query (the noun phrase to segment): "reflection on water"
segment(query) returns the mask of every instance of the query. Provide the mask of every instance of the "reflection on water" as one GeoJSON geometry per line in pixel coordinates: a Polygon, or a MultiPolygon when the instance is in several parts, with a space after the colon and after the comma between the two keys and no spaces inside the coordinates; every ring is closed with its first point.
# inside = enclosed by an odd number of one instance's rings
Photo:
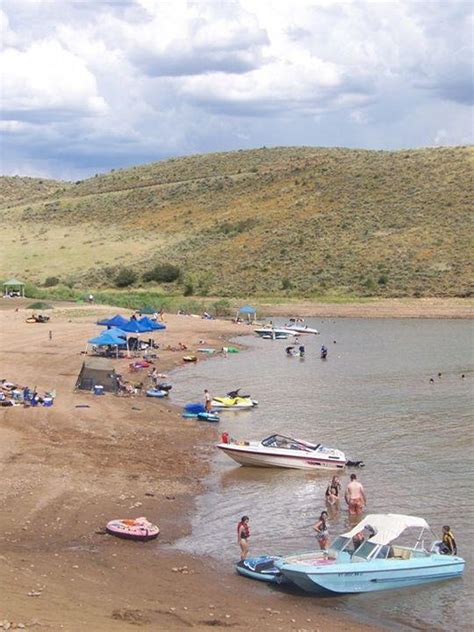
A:
{"type": "MultiPolygon", "coordinates": [[[[206,386],[217,396],[239,387],[260,401],[257,410],[222,413],[219,429],[239,439],[260,439],[276,431],[342,449],[350,459],[363,459],[367,467],[356,471],[368,494],[368,512],[397,512],[424,516],[438,534],[443,524],[450,523],[467,564],[464,579],[403,591],[390,591],[318,601],[362,613],[388,625],[407,629],[456,630],[467,628],[474,615],[473,607],[468,595],[472,590],[472,508],[474,500],[472,481],[473,448],[472,418],[472,324],[466,321],[342,319],[310,322],[322,335],[300,337],[306,348],[305,360],[285,357],[286,341],[251,339],[252,351],[199,364],[176,375],[181,375],[172,392],[175,403],[198,400],[206,386]],[[320,361],[319,350],[323,343],[329,348],[328,361],[320,361]]],[[[238,554],[235,532],[237,522],[242,514],[250,514],[252,553],[286,554],[317,548],[311,527],[324,506],[324,492],[330,476],[326,473],[241,467],[216,449],[206,493],[199,498],[191,536],[178,542],[180,547],[229,561],[229,573],[238,554]]],[[[332,537],[348,526],[346,506],[329,522],[332,537]]]]}

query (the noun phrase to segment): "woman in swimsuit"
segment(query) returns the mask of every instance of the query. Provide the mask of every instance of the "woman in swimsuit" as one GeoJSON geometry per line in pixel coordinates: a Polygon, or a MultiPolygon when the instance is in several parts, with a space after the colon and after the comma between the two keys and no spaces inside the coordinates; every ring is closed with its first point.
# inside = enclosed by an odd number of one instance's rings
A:
{"type": "Polygon", "coordinates": [[[249,548],[249,542],[250,532],[248,523],[250,518],[244,514],[241,519],[237,526],[238,543],[240,547],[241,555],[241,561],[245,560],[248,554],[249,548]]]}
{"type": "Polygon", "coordinates": [[[333,510],[334,514],[338,510],[339,506],[339,494],[342,488],[341,483],[338,476],[333,476],[329,484],[326,489],[326,505],[329,510],[333,510]]]}
{"type": "Polygon", "coordinates": [[[318,520],[313,527],[316,532],[316,539],[318,540],[321,550],[326,551],[329,543],[329,533],[327,524],[328,514],[326,511],[322,511],[318,520]]]}

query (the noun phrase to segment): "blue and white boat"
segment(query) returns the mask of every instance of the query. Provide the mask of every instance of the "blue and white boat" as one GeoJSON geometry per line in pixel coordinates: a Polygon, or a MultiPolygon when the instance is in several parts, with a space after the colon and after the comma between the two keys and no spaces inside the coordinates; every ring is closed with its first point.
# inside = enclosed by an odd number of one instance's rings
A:
{"type": "Polygon", "coordinates": [[[434,542],[429,550],[425,549],[424,538],[426,532],[431,530],[426,521],[421,518],[397,514],[370,514],[350,531],[337,537],[326,552],[309,553],[290,556],[276,561],[276,565],[280,570],[283,576],[307,592],[316,593],[328,591],[334,593],[360,593],[407,587],[449,579],[461,576],[464,570],[465,561],[456,555],[440,555],[439,542],[434,542]],[[418,530],[414,546],[407,546],[396,542],[404,533],[414,529],[418,530]]]}

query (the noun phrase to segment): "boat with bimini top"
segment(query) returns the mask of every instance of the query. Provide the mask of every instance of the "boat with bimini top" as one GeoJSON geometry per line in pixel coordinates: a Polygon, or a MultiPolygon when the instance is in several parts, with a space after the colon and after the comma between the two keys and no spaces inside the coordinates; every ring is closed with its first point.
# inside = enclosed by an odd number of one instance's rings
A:
{"type": "Polygon", "coordinates": [[[399,514],[372,514],[363,519],[359,524],[349,531],[335,538],[327,552],[315,552],[289,556],[274,562],[284,577],[306,591],[312,593],[318,593],[327,591],[335,593],[360,593],[407,587],[449,579],[461,576],[464,570],[465,560],[455,555],[441,554],[440,541],[434,541],[428,551],[425,547],[424,539],[426,532],[432,532],[427,522],[421,518],[399,514]],[[399,538],[414,529],[417,533],[415,544],[407,547],[399,538]]]}

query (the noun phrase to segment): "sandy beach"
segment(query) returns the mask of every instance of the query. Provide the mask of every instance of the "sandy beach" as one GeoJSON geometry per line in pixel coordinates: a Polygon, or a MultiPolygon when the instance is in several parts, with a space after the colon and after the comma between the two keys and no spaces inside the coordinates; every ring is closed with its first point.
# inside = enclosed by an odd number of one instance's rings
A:
{"type": "MultiPolygon", "coordinates": [[[[94,321],[119,310],[100,306],[57,305],[48,324],[25,324],[27,301],[2,300],[0,314],[2,337],[2,378],[41,390],[57,390],[53,408],[0,408],[0,473],[0,629],[37,627],[52,630],[129,630],[132,623],[146,630],[205,630],[212,626],[242,630],[362,630],[377,628],[351,621],[299,595],[281,592],[240,578],[229,569],[223,574],[215,561],[177,552],[168,545],[189,531],[195,498],[201,490],[219,428],[185,419],[168,403],[139,396],[130,398],[74,392],[74,385],[84,358],[85,341],[100,331],[94,321]],[[159,540],[146,544],[119,540],[102,533],[107,520],[117,517],[137,517],[142,515],[161,526],[159,540]]],[[[173,346],[182,341],[191,352],[201,346],[223,347],[227,338],[248,332],[248,328],[227,321],[165,315],[167,331],[153,335],[159,343],[173,346]]],[[[159,350],[156,365],[160,373],[182,364],[183,353],[159,350]]],[[[129,374],[128,359],[114,360],[117,371],[133,382],[145,380],[147,370],[129,374]]],[[[236,541],[230,545],[238,556],[236,541]]]]}

